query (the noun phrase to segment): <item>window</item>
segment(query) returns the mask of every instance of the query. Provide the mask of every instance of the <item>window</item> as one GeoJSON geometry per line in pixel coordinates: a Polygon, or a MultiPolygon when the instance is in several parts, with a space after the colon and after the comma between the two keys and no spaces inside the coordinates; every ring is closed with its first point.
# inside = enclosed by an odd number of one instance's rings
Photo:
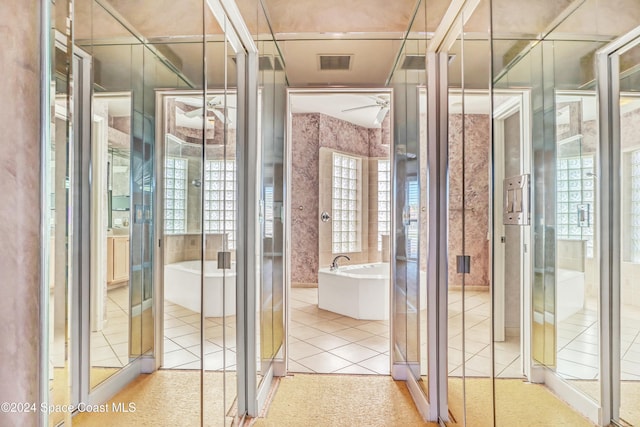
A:
{"type": "Polygon", "coordinates": [[[264,231],[265,237],[273,237],[273,225],[274,221],[273,214],[274,205],[273,200],[273,186],[265,186],[264,193],[265,200],[264,205],[264,231]]]}
{"type": "Polygon", "coordinates": [[[164,180],[164,191],[165,205],[164,230],[166,234],[186,233],[186,197],[187,167],[188,163],[187,159],[168,157],[165,159],[164,180]]]}
{"type": "Polygon", "coordinates": [[[557,238],[571,240],[587,240],[586,257],[593,258],[594,224],[593,216],[594,212],[594,174],[594,157],[589,155],[575,157],[559,158],[557,172],[557,238]]]}
{"type": "Polygon", "coordinates": [[[332,189],[333,211],[332,230],[333,236],[332,245],[333,253],[341,253],[356,252],[360,251],[359,208],[358,192],[360,168],[360,160],[354,157],[336,153],[333,153],[333,170],[332,189]]]}
{"type": "Polygon", "coordinates": [[[630,232],[629,237],[629,251],[628,257],[629,261],[636,263],[640,263],[640,149],[631,152],[627,155],[628,161],[627,160],[628,173],[625,175],[629,178],[628,190],[626,195],[628,202],[624,204],[628,207],[624,210],[627,210],[626,214],[630,232]]]}
{"type": "Polygon", "coordinates": [[[418,255],[419,239],[419,184],[417,180],[408,181],[407,199],[409,210],[407,232],[407,259],[417,259],[418,255]]]}
{"type": "Polygon", "coordinates": [[[390,188],[391,182],[390,175],[391,173],[389,160],[378,160],[378,236],[377,240],[378,250],[382,251],[382,235],[390,235],[390,218],[391,214],[390,207],[390,188]]]}
{"type": "Polygon", "coordinates": [[[236,248],[236,165],[235,160],[206,160],[205,165],[204,196],[204,227],[205,233],[222,234],[227,234],[229,249],[232,250],[236,248]]]}

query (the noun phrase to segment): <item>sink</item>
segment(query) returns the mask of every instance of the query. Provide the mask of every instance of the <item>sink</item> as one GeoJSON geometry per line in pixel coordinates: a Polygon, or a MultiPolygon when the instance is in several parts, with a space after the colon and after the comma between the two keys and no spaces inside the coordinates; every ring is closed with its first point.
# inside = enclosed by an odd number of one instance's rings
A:
{"type": "Polygon", "coordinates": [[[129,234],[129,228],[112,228],[109,232],[108,230],[108,235],[117,236],[128,236],[129,234]]]}

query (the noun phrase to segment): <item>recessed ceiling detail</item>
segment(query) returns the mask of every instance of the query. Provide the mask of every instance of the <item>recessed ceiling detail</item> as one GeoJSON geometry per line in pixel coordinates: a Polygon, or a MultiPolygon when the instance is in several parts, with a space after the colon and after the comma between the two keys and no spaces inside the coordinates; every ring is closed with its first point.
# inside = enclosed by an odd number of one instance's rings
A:
{"type": "Polygon", "coordinates": [[[351,69],[351,65],[352,55],[319,55],[319,69],[323,71],[339,71],[337,70],[347,71],[351,69]]]}

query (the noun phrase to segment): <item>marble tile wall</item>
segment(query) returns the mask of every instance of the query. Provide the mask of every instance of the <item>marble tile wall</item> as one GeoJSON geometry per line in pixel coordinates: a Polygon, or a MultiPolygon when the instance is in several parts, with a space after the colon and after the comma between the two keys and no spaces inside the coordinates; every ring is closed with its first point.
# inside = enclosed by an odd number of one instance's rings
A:
{"type": "MultiPolygon", "coordinates": [[[[3,202],[0,212],[0,232],[3,237],[0,247],[0,269],[2,276],[0,290],[0,338],[4,344],[0,349],[2,364],[0,371],[0,400],[6,402],[39,402],[39,378],[46,373],[40,372],[39,355],[41,343],[39,339],[40,281],[44,269],[41,265],[41,207],[40,163],[41,159],[40,138],[40,91],[50,89],[40,84],[40,36],[42,3],[34,0],[15,2],[0,1],[0,14],[3,18],[0,34],[5,44],[2,56],[2,80],[0,87],[2,98],[9,101],[0,106],[0,124],[5,132],[0,148],[0,192],[3,202]]],[[[0,425],[38,425],[39,411],[19,413],[0,413],[0,425]]],[[[48,110],[44,117],[50,116],[48,110]]]]}
{"type": "MultiPolygon", "coordinates": [[[[467,115],[465,125],[467,132],[466,138],[467,198],[467,207],[471,208],[466,213],[466,240],[467,254],[472,256],[472,274],[466,278],[466,285],[489,286],[489,266],[488,217],[489,189],[488,184],[490,137],[488,116],[476,115],[467,115]]],[[[449,120],[450,136],[450,218],[449,231],[450,241],[449,245],[450,257],[449,279],[451,285],[462,286],[461,275],[456,272],[455,256],[462,253],[461,173],[462,169],[461,148],[461,115],[451,115],[449,120]]],[[[427,137],[427,126],[421,126],[419,135],[422,148],[420,152],[420,182],[422,190],[420,220],[421,224],[428,224],[427,200],[424,196],[427,186],[427,161],[426,157],[427,137]]],[[[426,273],[427,267],[427,247],[428,227],[422,226],[420,230],[420,271],[426,273]]],[[[426,113],[421,113],[421,123],[426,123],[426,113]]]]}
{"type": "MultiPolygon", "coordinates": [[[[372,244],[369,235],[371,228],[369,218],[377,218],[377,212],[372,216],[371,184],[368,179],[373,171],[369,157],[389,158],[389,145],[382,142],[389,137],[389,122],[388,115],[383,122],[382,129],[368,129],[328,116],[315,113],[293,114],[292,123],[292,238],[292,284],[299,286],[315,286],[317,282],[317,273],[319,265],[328,265],[333,258],[330,246],[330,226],[324,227],[321,233],[321,227],[327,225],[319,220],[319,207],[320,199],[331,200],[331,187],[330,178],[320,183],[320,169],[324,168],[324,176],[331,177],[331,164],[326,161],[321,165],[320,148],[352,154],[363,158],[363,184],[362,193],[365,203],[361,220],[364,225],[362,236],[362,252],[349,254],[352,263],[366,263],[380,258],[376,242],[375,253],[371,254],[369,250],[372,244]],[[323,242],[323,251],[320,250],[319,242],[323,242]]],[[[377,210],[377,180],[375,205],[377,210]]]]}
{"type": "MultiPolygon", "coordinates": [[[[465,118],[465,205],[464,209],[465,221],[465,246],[464,254],[471,256],[471,273],[465,276],[465,286],[489,286],[489,260],[490,247],[488,239],[489,223],[489,182],[490,124],[489,115],[467,114],[465,118]]],[[[462,115],[452,114],[449,118],[449,130],[450,188],[449,203],[450,207],[449,218],[449,280],[450,286],[462,286],[462,275],[456,272],[456,255],[463,255],[462,238],[462,218],[463,214],[462,199],[462,115]]]]}
{"type": "Polygon", "coordinates": [[[291,228],[291,255],[292,283],[312,284],[317,283],[317,272],[319,264],[318,231],[318,206],[319,166],[319,140],[320,114],[292,114],[292,138],[291,205],[292,209],[291,228]]]}

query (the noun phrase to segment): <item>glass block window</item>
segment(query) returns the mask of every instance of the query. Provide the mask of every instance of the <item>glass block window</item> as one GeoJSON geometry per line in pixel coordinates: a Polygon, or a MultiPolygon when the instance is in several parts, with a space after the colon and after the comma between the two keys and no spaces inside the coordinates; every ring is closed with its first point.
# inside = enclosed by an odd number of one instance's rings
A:
{"type": "Polygon", "coordinates": [[[264,219],[265,237],[273,237],[273,221],[274,223],[273,212],[274,205],[273,202],[273,186],[266,186],[264,190],[264,195],[265,199],[264,204],[264,219]]]}
{"type": "Polygon", "coordinates": [[[187,159],[171,157],[166,157],[165,162],[164,175],[164,230],[166,234],[186,233],[186,216],[187,198],[186,194],[187,188],[187,171],[188,163],[187,159]]]}
{"type": "Polygon", "coordinates": [[[557,179],[557,239],[587,240],[586,257],[593,257],[594,250],[593,246],[594,240],[594,174],[594,158],[592,155],[558,158],[557,179]]]}
{"type": "Polygon", "coordinates": [[[378,160],[378,232],[378,236],[377,240],[378,250],[382,251],[382,235],[390,235],[390,223],[391,213],[390,200],[391,196],[390,192],[391,186],[391,173],[389,160],[378,160]]]}
{"type": "Polygon", "coordinates": [[[360,168],[360,159],[334,152],[333,157],[332,196],[333,203],[332,228],[333,237],[332,242],[333,253],[360,252],[359,207],[358,193],[360,168]]]}
{"type": "Polygon", "coordinates": [[[229,249],[232,250],[236,248],[236,160],[208,160],[205,162],[204,197],[204,227],[205,233],[220,234],[227,234],[229,249]]]}
{"type": "Polygon", "coordinates": [[[629,242],[629,257],[631,262],[640,263],[640,150],[634,150],[628,154],[629,186],[628,221],[630,233],[629,242]]]}
{"type": "Polygon", "coordinates": [[[408,181],[407,199],[409,207],[409,219],[408,217],[409,224],[407,227],[407,259],[417,259],[418,255],[419,239],[419,185],[418,181],[408,181]]]}

